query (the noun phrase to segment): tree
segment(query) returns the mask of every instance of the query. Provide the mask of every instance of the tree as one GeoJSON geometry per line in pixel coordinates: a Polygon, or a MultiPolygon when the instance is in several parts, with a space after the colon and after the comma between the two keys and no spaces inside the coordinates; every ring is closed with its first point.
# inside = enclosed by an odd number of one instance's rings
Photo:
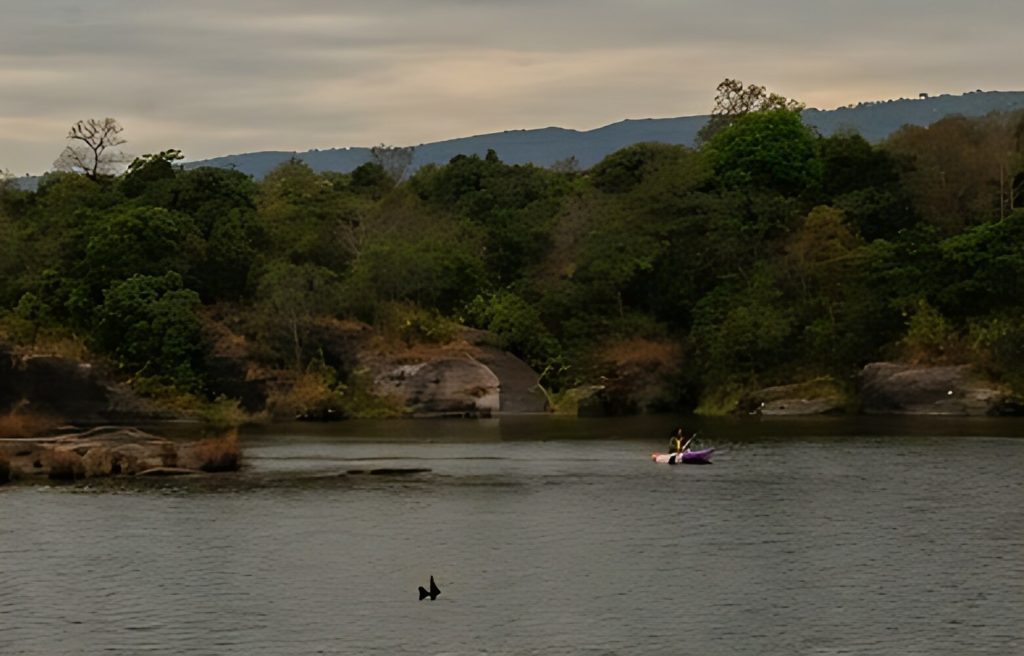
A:
{"type": "Polygon", "coordinates": [[[297,371],[302,371],[306,361],[308,336],[316,318],[333,314],[337,303],[337,275],[328,269],[308,263],[297,265],[281,260],[271,263],[260,280],[257,292],[260,309],[259,316],[263,322],[263,339],[272,345],[272,349],[283,360],[289,359],[284,355],[290,350],[290,357],[297,371]]]}
{"type": "Polygon", "coordinates": [[[64,149],[53,165],[59,170],[83,174],[93,180],[114,174],[119,164],[126,160],[124,153],[112,149],[127,142],[120,135],[124,128],[114,119],[109,117],[102,119],[90,119],[80,120],[70,128],[67,138],[73,142],[64,149]]]}
{"type": "Polygon", "coordinates": [[[751,84],[744,88],[742,81],[727,78],[718,85],[714,108],[708,121],[698,133],[698,143],[708,142],[719,132],[730,125],[738,118],[750,113],[775,110],[783,110],[799,114],[804,108],[804,104],[775,93],[768,94],[765,87],[751,84]]]}
{"type": "Polygon", "coordinates": [[[199,295],[183,286],[181,275],[171,272],[161,276],[136,275],[113,284],[104,292],[104,301],[96,310],[96,322],[92,336],[98,347],[116,356],[121,366],[135,374],[161,377],[185,390],[199,391],[202,381],[197,373],[203,352],[201,324],[196,312],[200,305],[199,295]]]}
{"type": "Polygon", "coordinates": [[[798,114],[787,110],[776,109],[746,114],[718,132],[708,145],[706,150],[717,175],[726,187],[771,190],[785,195],[796,196],[819,182],[821,174],[821,163],[818,157],[816,139],[811,129],[803,124],[798,114]]]}
{"type": "Polygon", "coordinates": [[[382,143],[371,148],[371,155],[372,161],[380,166],[387,174],[394,184],[401,182],[412,164],[415,148],[411,147],[388,146],[382,143]]]}

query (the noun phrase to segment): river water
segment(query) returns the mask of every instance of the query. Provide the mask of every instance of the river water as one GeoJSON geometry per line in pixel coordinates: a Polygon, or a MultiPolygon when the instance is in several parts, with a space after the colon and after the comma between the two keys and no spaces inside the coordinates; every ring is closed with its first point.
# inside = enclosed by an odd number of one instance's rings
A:
{"type": "Polygon", "coordinates": [[[839,419],[696,423],[669,417],[587,421],[541,417],[472,421],[402,421],[268,428],[245,435],[246,471],[207,479],[0,488],[0,654],[43,656],[70,654],[547,654],[911,655],[1024,654],[1024,421],[839,419]],[[713,466],[656,466],[648,457],[667,446],[669,431],[679,420],[717,450],[713,466]],[[418,601],[417,588],[433,575],[442,592],[436,601],[418,601]],[[414,474],[358,474],[378,468],[431,470],[414,474]]]}

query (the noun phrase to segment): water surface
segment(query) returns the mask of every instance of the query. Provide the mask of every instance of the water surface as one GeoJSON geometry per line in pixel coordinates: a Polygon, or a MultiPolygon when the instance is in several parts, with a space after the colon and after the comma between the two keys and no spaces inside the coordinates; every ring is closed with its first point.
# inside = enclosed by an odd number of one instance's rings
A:
{"type": "Polygon", "coordinates": [[[1024,423],[1018,421],[826,420],[683,423],[718,449],[714,466],[669,466],[650,463],[650,452],[664,449],[676,419],[585,420],[527,418],[457,422],[407,421],[268,428],[246,435],[247,471],[214,479],[10,488],[0,491],[0,653],[39,656],[66,654],[786,654],[1024,654],[1024,423]],[[428,474],[377,476],[345,472],[379,468],[427,468],[428,474]],[[443,592],[435,602],[418,602],[416,591],[432,574],[443,592]]]}

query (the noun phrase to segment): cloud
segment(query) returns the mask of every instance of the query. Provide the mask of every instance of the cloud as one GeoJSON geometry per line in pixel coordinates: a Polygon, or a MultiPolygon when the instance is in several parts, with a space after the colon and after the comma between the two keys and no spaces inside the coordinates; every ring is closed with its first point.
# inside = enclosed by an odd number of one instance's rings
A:
{"type": "Polygon", "coordinates": [[[733,76],[824,107],[877,98],[1018,86],[1019,26],[1024,20],[1024,3],[992,0],[964,3],[959,0],[797,0],[713,2],[709,0],[288,0],[89,0],[11,0],[0,29],[0,166],[19,172],[45,170],[62,147],[65,130],[78,118],[115,116],[125,125],[129,151],[144,152],[179,146],[192,158],[255,150],[421,142],[491,131],[553,125],[586,129],[629,117],[674,116],[707,112],[718,81],[733,76]]]}

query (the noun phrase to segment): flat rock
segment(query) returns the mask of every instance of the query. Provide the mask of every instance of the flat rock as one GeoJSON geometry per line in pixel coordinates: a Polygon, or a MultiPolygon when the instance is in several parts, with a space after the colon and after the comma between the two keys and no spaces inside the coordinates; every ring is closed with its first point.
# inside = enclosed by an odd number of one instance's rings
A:
{"type": "Polygon", "coordinates": [[[175,467],[154,467],[136,473],[135,476],[140,477],[164,477],[202,474],[203,472],[191,469],[175,467]]]}

